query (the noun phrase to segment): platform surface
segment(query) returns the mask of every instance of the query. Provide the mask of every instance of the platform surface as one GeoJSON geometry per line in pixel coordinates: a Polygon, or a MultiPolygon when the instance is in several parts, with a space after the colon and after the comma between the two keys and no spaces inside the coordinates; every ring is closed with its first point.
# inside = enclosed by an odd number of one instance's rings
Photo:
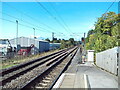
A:
{"type": "Polygon", "coordinates": [[[79,49],[76,55],[73,59],[70,66],[68,67],[67,71],[64,72],[66,73],[63,73],[57,82],[54,86],[53,88],[92,88],[90,89],[99,88],[112,88],[117,89],[118,87],[118,77],[109,73],[110,72],[107,72],[99,68],[91,62],[86,62],[83,64],[78,64],[78,61],[79,63],[81,59],[80,58],[80,54],[79,49]],[[87,77],[87,78],[85,77],[86,75],[87,77]]]}

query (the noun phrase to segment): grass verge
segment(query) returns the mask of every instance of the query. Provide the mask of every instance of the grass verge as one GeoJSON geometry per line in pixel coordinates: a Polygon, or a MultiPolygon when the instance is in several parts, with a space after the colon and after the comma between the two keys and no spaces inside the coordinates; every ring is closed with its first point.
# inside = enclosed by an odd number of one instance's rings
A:
{"type": "Polygon", "coordinates": [[[49,51],[47,52],[41,53],[37,55],[23,56],[16,58],[10,59],[2,60],[0,64],[0,68],[1,70],[4,69],[9,68],[13,66],[27,62],[38,58],[44,56],[45,56],[58,51],[59,50],[51,50],[53,51],[49,51]]]}

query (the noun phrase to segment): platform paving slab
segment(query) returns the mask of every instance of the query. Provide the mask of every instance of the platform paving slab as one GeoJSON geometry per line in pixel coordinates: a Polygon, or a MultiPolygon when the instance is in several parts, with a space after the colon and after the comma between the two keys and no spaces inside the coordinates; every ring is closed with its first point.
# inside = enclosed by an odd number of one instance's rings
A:
{"type": "Polygon", "coordinates": [[[95,65],[94,64],[93,62],[86,62],[83,64],[78,62],[81,62],[80,50],[79,52],[79,49],[72,61],[70,65],[66,71],[61,76],[58,80],[56,84],[55,84],[53,88],[77,88],[75,89],[79,88],[77,89],[82,88],[86,88],[86,84],[85,84],[87,81],[88,85],[88,89],[89,87],[94,90],[97,88],[97,90],[100,89],[104,89],[104,88],[108,90],[111,88],[112,89],[117,90],[118,88],[118,77],[109,73],[110,72],[107,72],[99,68],[95,65]],[[87,75],[87,77],[85,81],[84,75],[87,75]]]}
{"type": "Polygon", "coordinates": [[[77,88],[75,89],[80,88],[85,88],[84,81],[84,75],[80,75],[71,73],[64,73],[64,77],[63,75],[61,80],[59,79],[56,84],[53,88],[77,88]]]}
{"type": "Polygon", "coordinates": [[[77,69],[78,69],[77,73],[81,74],[85,74],[88,75],[88,78],[90,85],[91,88],[118,88],[118,77],[109,73],[110,72],[107,72],[99,68],[94,65],[92,64],[94,63],[86,62],[87,63],[78,65],[77,69]]]}

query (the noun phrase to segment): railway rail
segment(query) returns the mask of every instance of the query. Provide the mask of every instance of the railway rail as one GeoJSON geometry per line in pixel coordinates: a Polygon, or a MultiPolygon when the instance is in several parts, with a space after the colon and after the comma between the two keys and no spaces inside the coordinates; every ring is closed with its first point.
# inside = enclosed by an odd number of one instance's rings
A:
{"type": "Polygon", "coordinates": [[[2,83],[1,81],[2,85],[4,85],[8,82],[17,77],[27,72],[40,65],[41,65],[54,58],[56,59],[60,58],[60,56],[59,55],[63,53],[63,54],[67,54],[62,52],[66,52],[64,51],[57,54],[53,55],[52,56],[41,60],[33,63],[29,65],[27,65],[18,69],[15,70],[15,71],[8,73],[3,76],[2,77],[2,83]],[[58,57],[56,58],[55,57],[58,55],[58,57]]]}
{"type": "Polygon", "coordinates": [[[51,56],[66,50],[68,49],[63,49],[65,50],[61,50],[59,51],[46,56],[41,57],[37,59],[31,61],[18,65],[11,68],[0,70],[0,75],[4,76],[4,75],[19,69],[20,68],[24,67],[31,64],[43,59],[44,59],[51,56]]]}
{"type": "Polygon", "coordinates": [[[68,49],[63,49],[65,50],[61,50],[52,54],[39,58],[32,61],[30,61],[26,63],[21,64],[17,66],[10,68],[7,69],[0,72],[1,77],[2,76],[1,80],[3,81],[0,81],[0,85],[2,85],[2,86],[6,84],[6,83],[11,81],[13,79],[21,75],[22,74],[23,74],[38,66],[50,60],[51,59],[55,58],[58,54],[59,57],[59,55],[67,50],[68,49]]]}
{"type": "Polygon", "coordinates": [[[52,89],[52,88],[60,76],[66,69],[75,55],[77,51],[77,48],[76,48],[72,50],[68,53],[68,54],[59,59],[56,63],[52,64],[51,67],[50,67],[45,70],[43,71],[45,72],[43,72],[37,76],[28,83],[21,88],[23,90],[27,88],[28,89],[50,89],[48,90],[52,89]]]}
{"type": "MultiPolygon", "coordinates": [[[[35,78],[36,78],[41,75],[43,75],[41,74],[49,70],[49,72],[51,71],[53,67],[56,67],[59,63],[73,52],[75,51],[77,47],[74,48],[72,48],[61,50],[55,53],[48,55],[32,61],[22,64],[12,68],[10,68],[6,70],[4,70],[1,72],[0,73],[2,76],[2,81],[0,81],[0,83],[2,86],[2,88],[11,88],[24,89],[29,86],[30,82],[33,82],[35,78]]],[[[50,81],[45,80],[41,80],[43,81],[50,82],[50,81]]]]}

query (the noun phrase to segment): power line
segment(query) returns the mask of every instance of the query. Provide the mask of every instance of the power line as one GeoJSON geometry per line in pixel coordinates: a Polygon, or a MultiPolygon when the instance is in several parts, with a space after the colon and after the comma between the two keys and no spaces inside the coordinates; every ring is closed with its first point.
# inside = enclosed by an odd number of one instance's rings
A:
{"type": "Polygon", "coordinates": [[[22,12],[14,7],[5,2],[4,3],[18,12],[30,18],[31,19],[40,23],[52,30],[56,31],[58,31],[49,26],[45,24],[38,21],[38,19],[36,19],[27,14],[23,12],[22,12]]]}
{"type": "MultiPolygon", "coordinates": [[[[112,7],[116,0],[114,0],[112,3],[107,9],[103,15],[103,16],[106,15],[106,14],[111,7],[112,7]]],[[[93,25],[93,27],[94,27],[94,26],[93,25]]]]}
{"type": "Polygon", "coordinates": [[[104,14],[106,14],[111,7],[112,7],[116,0],[113,2],[112,3],[105,12],[104,14]]]}
{"type": "MultiPolygon", "coordinates": [[[[61,20],[70,32],[71,32],[70,28],[68,26],[65,22],[64,20],[60,15],[56,9],[53,5],[53,4],[49,2],[49,3],[53,9],[56,13],[57,15],[61,20]]],[[[48,0],[48,1],[49,1],[50,0],[48,0]]]]}
{"type": "Polygon", "coordinates": [[[61,22],[55,17],[54,16],[51,12],[47,11],[49,10],[45,8],[44,5],[43,5],[39,2],[36,0],[35,0],[38,4],[38,5],[44,9],[56,22],[61,26],[68,32],[69,32],[61,22]]]}
{"type": "MultiPolygon", "coordinates": [[[[23,25],[25,24],[18,23],[19,25],[29,28],[33,29],[33,27],[28,25],[23,25]]],[[[0,18],[2,20],[7,21],[13,23],[17,23],[15,22],[7,19],[1,18],[0,18]]],[[[37,28],[35,29],[43,32],[45,32],[47,31],[44,31],[40,29],[37,28]]],[[[49,33],[51,33],[50,31],[49,33]]],[[[47,32],[48,33],[48,30],[47,32]]]]}
{"type": "MultiPolygon", "coordinates": [[[[52,32],[42,27],[39,27],[27,21],[23,20],[21,20],[21,21],[33,26],[40,28],[49,32],[52,32]]],[[[0,11],[0,13],[4,14],[15,19],[20,20],[20,19],[14,16],[8,14],[0,11]]]]}

